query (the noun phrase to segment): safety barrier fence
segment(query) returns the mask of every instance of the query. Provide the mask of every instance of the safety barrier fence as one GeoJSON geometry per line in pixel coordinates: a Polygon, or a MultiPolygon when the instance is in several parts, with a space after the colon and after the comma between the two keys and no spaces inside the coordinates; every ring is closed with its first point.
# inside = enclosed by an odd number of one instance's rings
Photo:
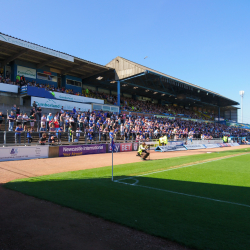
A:
{"type": "MultiPolygon", "coordinates": [[[[43,133],[45,133],[47,138],[46,143],[55,145],[59,145],[68,144],[66,145],[75,144],[94,144],[107,143],[110,141],[109,132],[87,132],[89,131],[82,132],[74,131],[70,132],[66,132],[54,130],[49,131],[42,131],[36,132],[32,131],[0,131],[0,146],[17,145],[34,145],[39,144],[39,141],[43,133]]],[[[147,135],[147,139],[137,139],[137,133],[131,133],[124,135],[119,132],[114,134],[114,141],[121,142],[130,142],[145,141],[149,140],[158,142],[161,134],[150,136],[147,135]]],[[[209,140],[205,140],[195,139],[189,140],[185,137],[178,139],[174,138],[175,136],[168,137],[168,141],[181,141],[186,144],[203,144],[222,143],[222,140],[217,138],[209,140]]]]}

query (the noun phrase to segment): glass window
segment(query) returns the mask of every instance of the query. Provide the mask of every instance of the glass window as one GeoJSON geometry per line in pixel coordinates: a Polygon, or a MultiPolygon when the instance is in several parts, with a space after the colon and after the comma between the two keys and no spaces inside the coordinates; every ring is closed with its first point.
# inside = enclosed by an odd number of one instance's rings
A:
{"type": "Polygon", "coordinates": [[[66,79],[66,84],[70,85],[77,86],[81,87],[82,83],[78,81],[75,81],[70,79],[66,79]]]}
{"type": "Polygon", "coordinates": [[[38,71],[37,75],[37,79],[39,79],[49,81],[57,82],[57,76],[49,75],[51,74],[39,73],[38,71]]]}

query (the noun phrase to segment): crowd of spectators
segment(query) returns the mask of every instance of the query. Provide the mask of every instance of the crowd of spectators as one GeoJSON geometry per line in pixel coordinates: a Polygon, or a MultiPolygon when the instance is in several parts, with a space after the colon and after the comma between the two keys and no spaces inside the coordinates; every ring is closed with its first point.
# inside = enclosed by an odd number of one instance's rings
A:
{"type": "MultiPolygon", "coordinates": [[[[148,138],[158,138],[162,135],[166,135],[172,139],[195,138],[207,139],[218,138],[222,138],[224,134],[236,137],[250,134],[245,130],[211,122],[202,122],[199,120],[214,120],[213,114],[206,114],[201,112],[184,109],[176,106],[165,106],[147,101],[140,101],[125,97],[121,97],[121,115],[103,111],[82,112],[76,109],[68,111],[62,107],[60,111],[54,114],[42,114],[42,109],[34,102],[29,114],[20,112],[20,108],[14,105],[11,112],[7,117],[8,123],[8,130],[11,131],[15,130],[17,135],[22,131],[27,131],[28,139],[32,140],[32,132],[34,132],[35,128],[41,132],[51,132],[52,136],[59,137],[59,132],[68,132],[70,141],[74,133],[75,137],[78,141],[83,133],[89,140],[108,140],[108,135],[110,131],[114,132],[116,138],[128,140],[128,139],[141,140],[148,138]],[[166,114],[173,117],[167,118],[148,118],[149,114],[166,114]],[[200,121],[184,120],[180,118],[196,119],[200,121]],[[131,112],[127,116],[124,111],[131,112]],[[140,115],[137,113],[145,113],[140,115]],[[16,124],[16,129],[13,128],[16,124]]],[[[117,104],[117,97],[103,93],[101,93],[86,89],[81,92],[75,92],[71,89],[59,88],[49,85],[39,84],[34,81],[28,83],[24,76],[19,76],[14,83],[10,81],[9,77],[4,78],[0,74],[0,82],[22,86],[28,85],[46,89],[52,91],[101,99],[105,99],[105,103],[109,103],[115,105],[117,104]]],[[[4,119],[4,115],[0,112],[0,130],[4,119]]]]}
{"type": "MultiPolygon", "coordinates": [[[[153,103],[150,101],[135,100],[131,98],[121,96],[121,100],[120,107],[122,111],[132,111],[153,114],[167,114],[170,116],[183,117],[195,119],[208,120],[214,120],[215,115],[211,113],[209,114],[199,111],[194,111],[187,109],[182,108],[175,106],[169,106],[158,104],[153,103]]],[[[61,88],[53,86],[53,85],[37,83],[36,81],[26,81],[25,76],[17,76],[16,82],[11,82],[9,78],[4,78],[0,74],[0,82],[12,84],[17,85],[20,87],[28,85],[28,86],[32,86],[42,88],[44,88],[49,91],[64,93],[74,95],[94,98],[99,99],[103,99],[106,104],[117,105],[117,96],[104,93],[100,93],[100,92],[82,88],[82,93],[76,92],[72,89],[67,89],[64,87],[61,88]]]]}
{"type": "MultiPolygon", "coordinates": [[[[7,118],[9,125],[9,131],[14,131],[14,123],[16,126],[16,134],[20,137],[20,131],[28,131],[27,136],[28,140],[32,141],[32,134],[35,128],[41,133],[46,132],[50,132],[50,140],[52,135],[54,140],[60,140],[60,134],[63,132],[67,133],[69,142],[72,142],[72,134],[77,141],[84,137],[87,141],[100,140],[109,140],[109,133],[113,132],[116,139],[128,140],[130,139],[137,140],[156,139],[165,134],[171,140],[198,138],[205,139],[222,138],[224,135],[236,137],[249,136],[249,132],[238,128],[232,127],[217,123],[186,120],[179,118],[175,119],[139,116],[131,112],[128,115],[121,111],[121,115],[110,112],[100,111],[91,111],[82,112],[75,108],[69,111],[62,107],[60,111],[56,113],[43,114],[41,107],[37,107],[36,103],[34,102],[29,114],[22,114],[19,107],[14,105],[11,112],[7,118]]],[[[2,114],[0,111],[0,121],[2,114]]]]}

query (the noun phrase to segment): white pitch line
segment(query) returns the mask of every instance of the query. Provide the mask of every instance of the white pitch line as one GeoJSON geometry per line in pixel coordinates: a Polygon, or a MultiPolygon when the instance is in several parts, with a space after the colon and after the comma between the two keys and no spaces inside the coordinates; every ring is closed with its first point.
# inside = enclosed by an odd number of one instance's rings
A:
{"type": "Polygon", "coordinates": [[[209,200],[219,202],[224,203],[241,206],[250,208],[250,205],[243,204],[239,203],[232,202],[220,200],[206,197],[193,195],[191,194],[187,194],[179,192],[157,188],[142,185],[136,184],[140,182],[134,177],[139,177],[156,173],[179,169],[182,168],[189,167],[206,163],[222,160],[234,157],[250,154],[248,153],[244,153],[246,154],[237,155],[224,158],[220,159],[213,160],[201,163],[193,164],[177,168],[170,169],[159,171],[149,173],[136,176],[133,176],[117,180],[113,181],[122,184],[128,185],[141,187],[155,190],[162,191],[170,193],[182,195],[191,197],[209,200]],[[130,183],[122,182],[122,180],[126,180],[127,179],[134,179],[135,181],[135,183],[131,184],[130,183]]]}
{"type": "Polygon", "coordinates": [[[217,159],[209,161],[198,163],[185,166],[173,168],[168,169],[159,171],[152,172],[140,175],[134,176],[135,177],[139,177],[147,175],[149,175],[157,173],[164,172],[168,171],[175,170],[179,169],[193,166],[198,165],[199,165],[203,164],[217,161],[221,160],[225,160],[226,159],[235,157],[249,154],[250,153],[246,153],[244,154],[238,155],[226,157],[226,158],[217,159]]]}
{"type": "Polygon", "coordinates": [[[147,186],[135,184],[139,182],[137,182],[133,184],[123,182],[119,182],[119,181],[117,182],[123,184],[128,185],[135,186],[151,189],[159,191],[162,191],[170,193],[182,195],[196,198],[209,200],[212,201],[224,203],[235,205],[241,206],[245,207],[250,208],[250,205],[243,204],[239,203],[232,202],[221,200],[211,198],[189,194],[178,192],[173,191],[169,190],[161,189],[147,186]]]}
{"type": "Polygon", "coordinates": [[[163,172],[169,171],[176,170],[188,167],[199,165],[203,164],[217,161],[222,160],[223,160],[239,156],[246,155],[250,154],[250,153],[243,153],[245,154],[230,156],[225,158],[217,159],[209,161],[193,164],[180,167],[172,168],[164,170],[152,172],[144,174],[138,175],[133,176],[120,179],[116,180],[114,180],[114,182],[118,182],[122,180],[131,179],[133,179],[135,177],[139,177],[153,174],[163,172]]]}

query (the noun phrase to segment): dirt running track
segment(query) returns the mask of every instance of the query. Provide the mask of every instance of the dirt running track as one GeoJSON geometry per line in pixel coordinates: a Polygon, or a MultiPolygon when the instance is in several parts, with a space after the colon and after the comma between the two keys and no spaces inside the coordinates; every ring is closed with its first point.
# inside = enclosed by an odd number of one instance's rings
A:
{"type": "MultiPolygon", "coordinates": [[[[182,250],[187,248],[176,243],[156,237],[113,223],[51,203],[44,201],[13,191],[5,189],[0,185],[0,250],[17,250],[21,249],[34,250],[39,249],[82,250],[106,250],[148,249],[152,250],[157,249],[182,250]]],[[[32,160],[0,162],[0,184],[16,179],[43,175],[62,172],[107,166],[111,165],[111,154],[101,154],[97,155],[89,155],[64,158],[37,159],[32,160]]],[[[207,152],[231,150],[242,148],[249,148],[249,146],[213,149],[207,149],[188,151],[182,151],[161,153],[151,152],[151,159],[158,159],[198,154],[207,152]]],[[[114,164],[130,163],[140,161],[139,157],[135,157],[135,152],[125,152],[114,154],[114,164]]]]}

